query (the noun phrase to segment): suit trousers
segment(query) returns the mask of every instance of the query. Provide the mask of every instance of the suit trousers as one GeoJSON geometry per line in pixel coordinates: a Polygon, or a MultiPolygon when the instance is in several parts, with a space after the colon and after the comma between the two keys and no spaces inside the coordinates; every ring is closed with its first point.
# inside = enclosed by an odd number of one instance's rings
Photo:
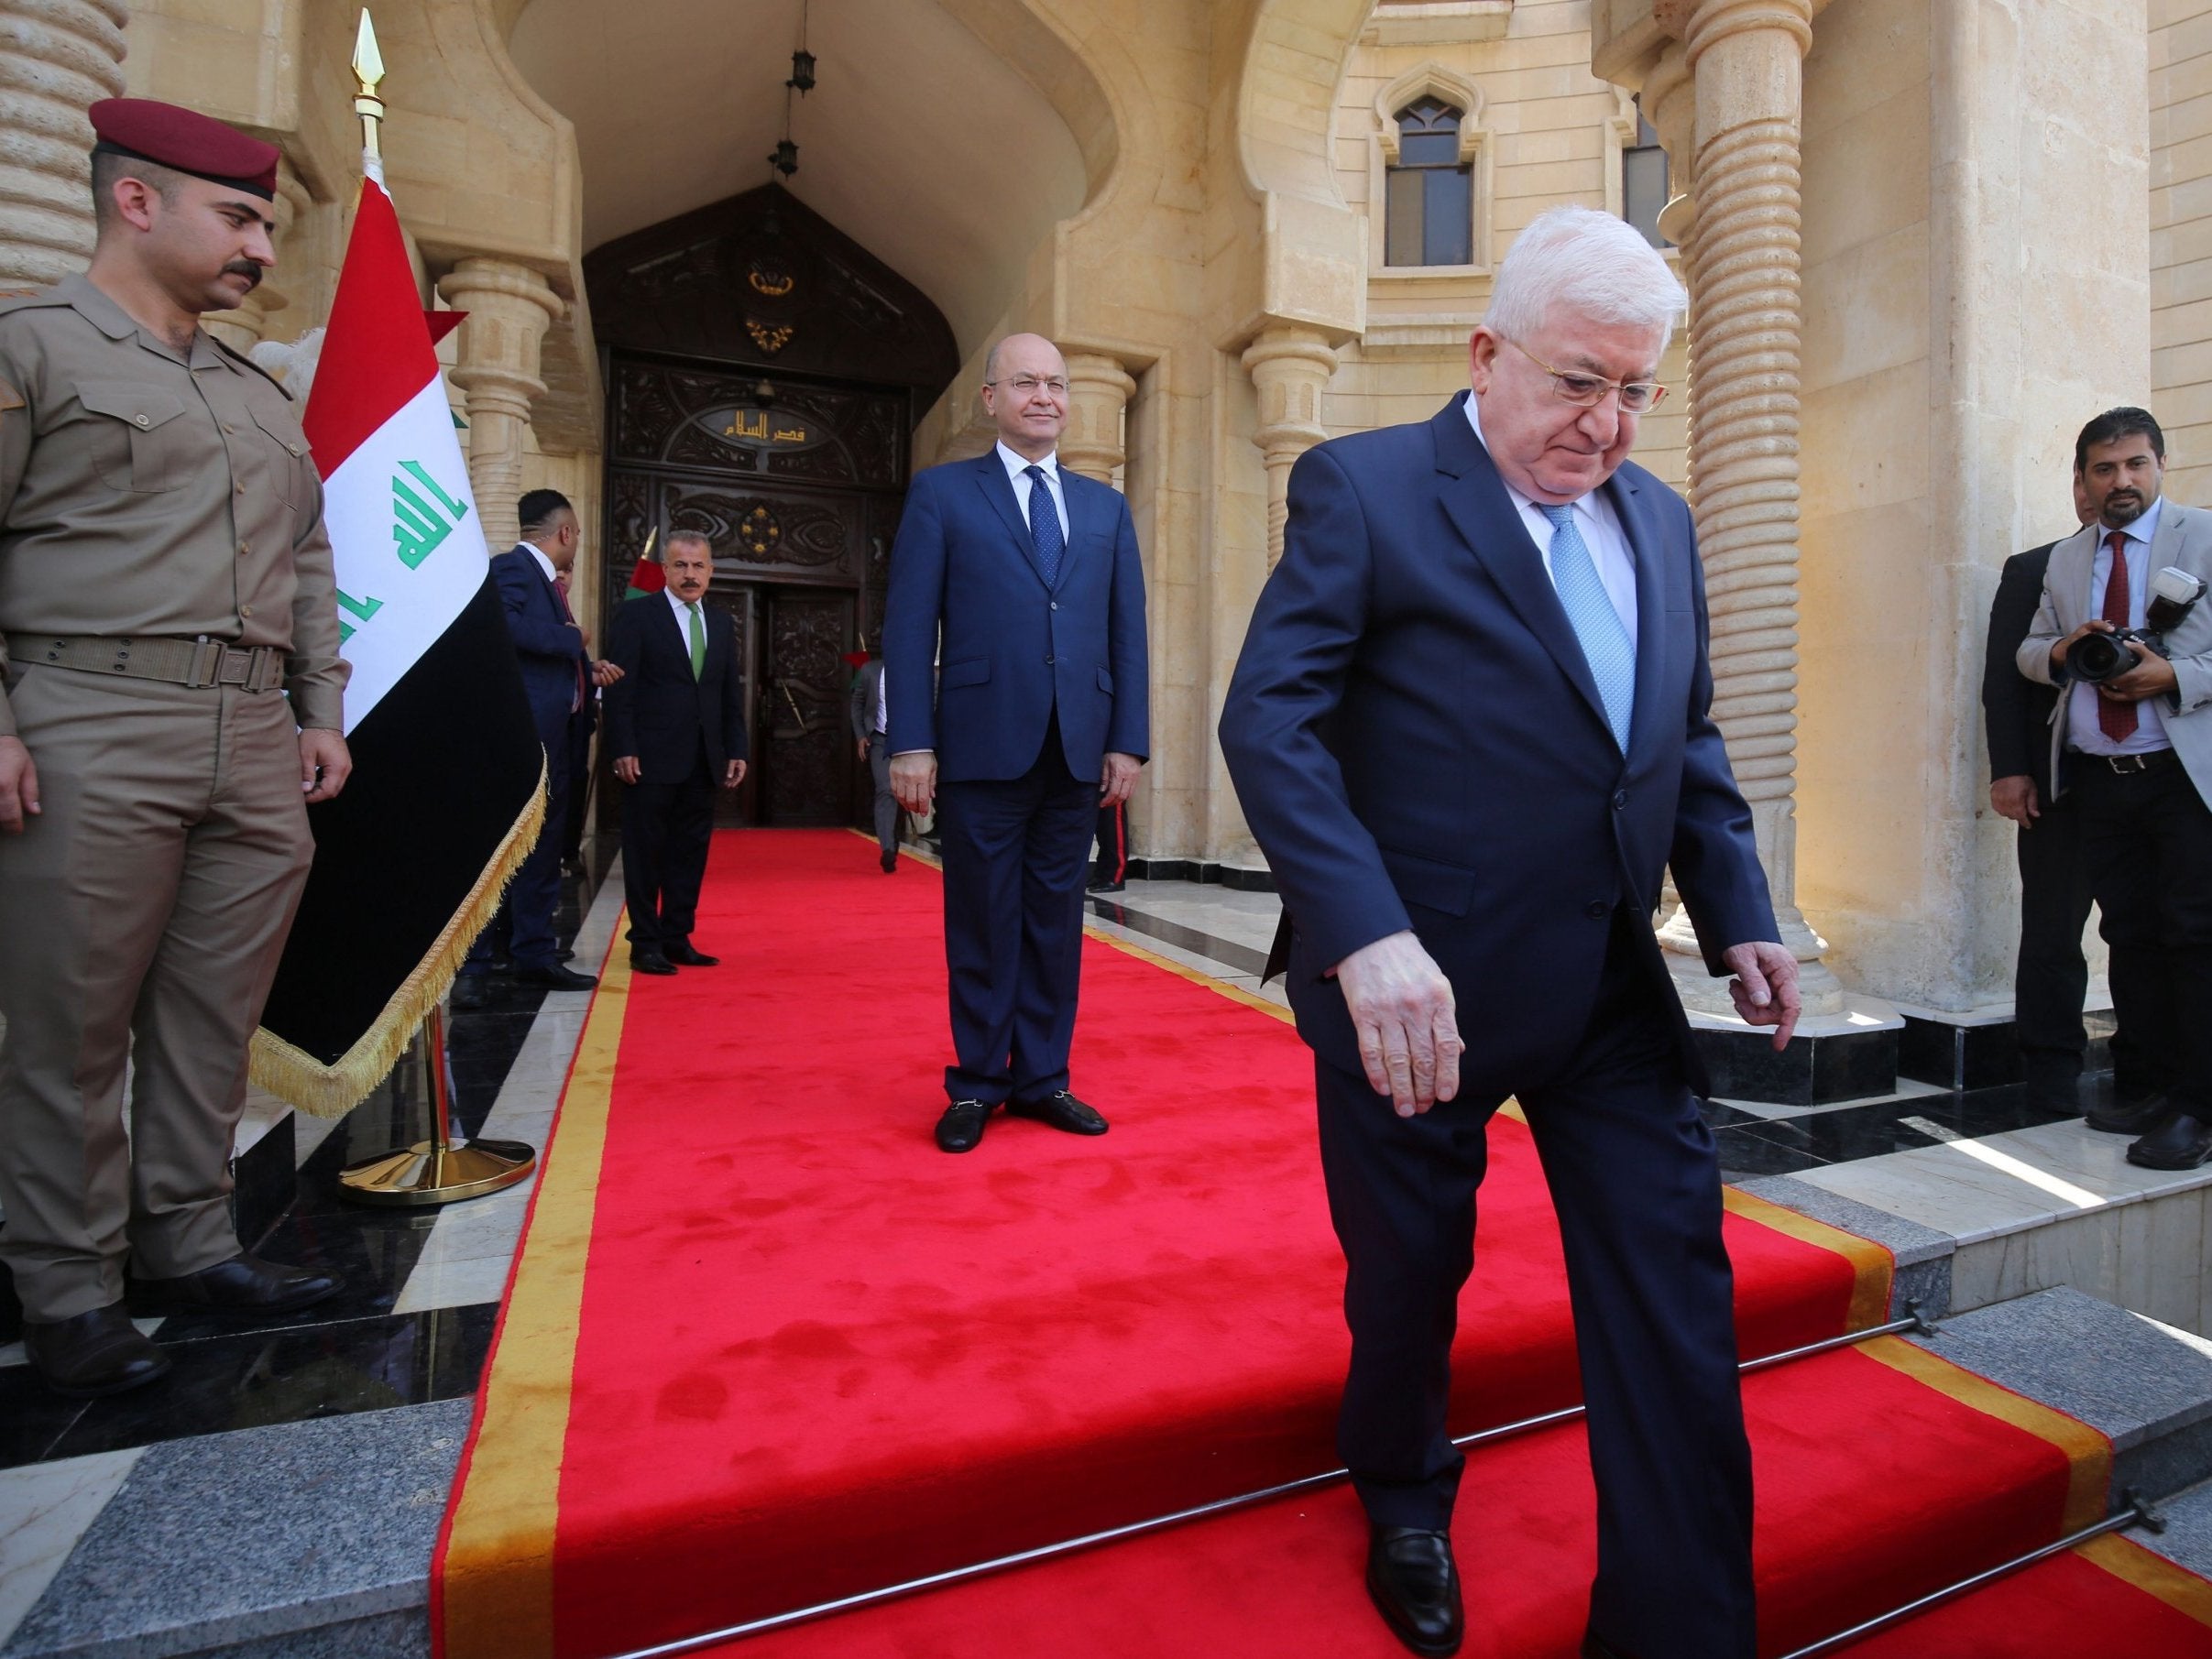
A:
{"type": "MultiPolygon", "coordinates": [[[[1715,1146],[1684,1079],[1665,991],[1628,931],[1649,924],[1626,908],[1616,912],[1596,1004],[1575,1055],[1561,1074],[1518,1093],[1551,1193],[1563,1240],[1598,1501],[1598,1563],[1589,1627],[1612,1645],[1647,1659],[1750,1659],[1755,1650],[1750,1457],[1741,1417],[1730,1264],[1721,1238],[1722,1199],[1715,1146]]],[[[1476,1193],[1485,1170],[1487,1124],[1501,1100],[1460,1098],[1404,1119],[1363,1079],[1316,1057],[1320,1148],[1332,1219],[1347,1261],[1344,1304],[1353,1348],[1339,1423],[1339,1449],[1371,1520],[1382,1524],[1447,1528],[1464,1462],[1449,1439],[1450,1363],[1460,1291],[1473,1269],[1476,1193]]]]}
{"type": "Polygon", "coordinates": [[[663,949],[687,943],[695,924],[696,908],[711,842],[716,786],[703,751],[695,758],[692,776],[682,783],[639,783],[626,787],[622,802],[621,835],[630,942],[639,949],[663,949]]]}
{"type": "Polygon", "coordinates": [[[569,717],[567,763],[570,786],[562,828],[561,857],[570,862],[580,858],[583,836],[586,826],[591,778],[590,760],[593,734],[597,725],[596,711],[588,704],[569,717]]]}
{"type": "Polygon", "coordinates": [[[876,835],[882,852],[896,851],[899,805],[891,787],[890,777],[891,756],[886,733],[880,730],[870,736],[868,751],[873,791],[873,824],[876,835]]]}
{"type": "Polygon", "coordinates": [[[2144,1088],[2164,1086],[2178,1109],[2212,1121],[2212,814],[2184,768],[2170,753],[2153,756],[2150,769],[2120,774],[2092,756],[2068,756],[2070,792],[2078,794],[2091,883],[2102,911],[2101,932],[2116,958],[2131,952],[2133,966],[2113,982],[2116,1021],[2142,1062],[2144,1088]]]}
{"type": "MultiPolygon", "coordinates": [[[[2083,843],[2083,807],[2078,790],[2042,802],[2038,817],[2016,835],[2021,889],[2020,934],[2016,970],[2016,1037],[2031,1082],[2048,1081],[2065,1086],[2081,1073],[2088,1042],[2082,1013],[2089,977],[2081,942],[2093,902],[2092,875],[2083,843]]],[[[2110,1042],[2117,1086],[2125,1097],[2145,1092],[2146,1060],[2130,1030],[2122,1025],[2110,1042]]],[[[2109,950],[2109,976],[2116,1002],[2141,999],[2141,990],[2126,982],[2138,967],[2138,952],[2118,944],[2109,950]]]]}
{"type": "Polygon", "coordinates": [[[937,799],[944,878],[946,948],[955,1064],[945,1072],[950,1099],[1034,1101],[1066,1088],[1079,982],[1084,892],[1100,783],[1074,776],[1067,767],[1056,714],[1036,762],[1017,780],[939,782],[937,799]]]}
{"type": "Polygon", "coordinates": [[[298,733],[282,695],[105,679],[65,669],[30,668],[14,675],[9,696],[39,774],[44,811],[17,836],[0,836],[0,1006],[7,1028],[0,1053],[0,1250],[28,1319],[56,1322],[121,1300],[126,1255],[138,1274],[160,1279],[199,1272],[238,1252],[229,1211],[231,1141],[246,1098],[248,1053],[313,854],[300,784],[298,733]],[[130,1063],[130,1134],[124,1122],[126,1063],[130,1063]]]}
{"type": "MultiPolygon", "coordinates": [[[[506,944],[512,965],[520,968],[544,968],[560,965],[556,924],[560,898],[562,846],[570,796],[569,747],[564,727],[544,748],[547,792],[546,810],[540,835],[510,880],[501,909],[507,920],[506,944]]],[[[498,928],[487,927],[473,944],[462,972],[470,976],[490,973],[497,956],[498,928]]]]}

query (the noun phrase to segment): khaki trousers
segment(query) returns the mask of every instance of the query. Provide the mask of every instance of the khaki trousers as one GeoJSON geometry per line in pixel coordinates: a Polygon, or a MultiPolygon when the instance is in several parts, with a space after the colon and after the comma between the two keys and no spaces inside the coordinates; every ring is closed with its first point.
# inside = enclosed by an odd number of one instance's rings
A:
{"type": "Polygon", "coordinates": [[[0,1251],[29,1320],[57,1321],[122,1300],[126,1255],[141,1277],[194,1273],[238,1251],[228,1213],[230,1145],[245,1100],[249,1041],[265,1003],[313,853],[300,785],[297,730],[281,694],[108,679],[68,669],[16,667],[8,694],[38,774],[44,811],[17,835],[0,834],[0,1251]],[[135,1062],[128,1138],[123,1112],[126,1062],[135,1062]]]}

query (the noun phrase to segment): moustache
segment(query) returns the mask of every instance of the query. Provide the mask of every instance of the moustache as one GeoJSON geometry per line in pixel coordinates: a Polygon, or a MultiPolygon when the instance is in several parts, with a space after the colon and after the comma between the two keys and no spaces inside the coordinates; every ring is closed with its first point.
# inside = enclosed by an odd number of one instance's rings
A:
{"type": "Polygon", "coordinates": [[[240,276],[246,278],[249,289],[257,287],[263,278],[263,271],[260,266],[249,260],[237,260],[226,263],[220,274],[240,276]]]}

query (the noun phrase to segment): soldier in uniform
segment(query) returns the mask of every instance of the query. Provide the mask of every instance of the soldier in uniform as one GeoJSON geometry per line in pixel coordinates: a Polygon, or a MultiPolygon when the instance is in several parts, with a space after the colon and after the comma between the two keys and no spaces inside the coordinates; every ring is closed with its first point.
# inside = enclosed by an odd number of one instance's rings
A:
{"type": "Polygon", "coordinates": [[[147,100],[110,100],[92,106],[97,246],[89,269],[38,294],[0,301],[0,1251],[23,1306],[28,1356],[52,1388],[86,1397],[151,1382],[170,1362],[125,1316],[126,1260],[138,1313],[280,1314],[334,1294],[337,1279],[244,1255],[227,1214],[229,1149],[245,1098],[247,1053],[312,857],[305,804],[334,797],[348,774],[332,552],[321,525],[321,487],[289,396],[198,326],[198,314],[237,306],[269,267],[277,149],[195,113],[147,100]],[[126,1061],[133,1063],[130,1137],[123,1119],[126,1061]]]}

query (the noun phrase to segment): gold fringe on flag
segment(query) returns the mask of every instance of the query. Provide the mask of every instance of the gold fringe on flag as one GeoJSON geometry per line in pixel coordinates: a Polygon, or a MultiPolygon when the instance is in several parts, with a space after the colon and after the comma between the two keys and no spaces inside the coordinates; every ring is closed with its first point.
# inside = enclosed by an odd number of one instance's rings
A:
{"type": "Polygon", "coordinates": [[[303,1112],[323,1119],[342,1119],[388,1076],[424,1021],[448,992],[471,947],[496,912],[507,888],[543,830],[547,803],[546,770],[542,761],[540,779],[524,808],[454,915],[450,919],[425,956],[391,996],[370,1029],[334,1065],[327,1065],[265,1029],[257,1029],[250,1046],[249,1078],[253,1084],[303,1112]]]}

